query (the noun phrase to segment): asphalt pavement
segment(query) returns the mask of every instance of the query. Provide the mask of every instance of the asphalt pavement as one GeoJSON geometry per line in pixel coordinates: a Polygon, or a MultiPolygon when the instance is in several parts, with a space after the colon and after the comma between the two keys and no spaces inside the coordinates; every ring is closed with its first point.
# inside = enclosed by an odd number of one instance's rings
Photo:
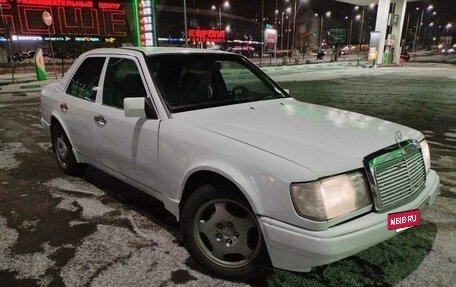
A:
{"type": "Polygon", "coordinates": [[[434,168],[439,173],[442,183],[442,192],[433,206],[425,212],[422,226],[408,230],[390,240],[340,262],[317,268],[310,273],[295,273],[274,269],[264,276],[248,282],[231,282],[213,278],[197,265],[184,248],[180,240],[178,224],[159,202],[94,168],[90,168],[80,177],[67,176],[59,170],[51,152],[49,138],[40,127],[39,93],[24,89],[0,95],[0,286],[267,286],[455,286],[456,278],[456,176],[456,99],[454,95],[456,68],[448,65],[413,65],[375,69],[336,64],[318,68],[308,65],[300,67],[265,70],[300,100],[333,106],[389,119],[421,130],[430,142],[434,168]]]}

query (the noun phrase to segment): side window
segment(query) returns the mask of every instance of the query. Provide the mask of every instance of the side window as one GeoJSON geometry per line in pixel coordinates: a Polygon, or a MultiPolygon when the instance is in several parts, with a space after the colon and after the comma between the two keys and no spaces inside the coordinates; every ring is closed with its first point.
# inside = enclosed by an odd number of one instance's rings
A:
{"type": "Polygon", "coordinates": [[[86,59],[85,59],[76,72],[70,82],[67,88],[66,93],[73,96],[93,102],[95,101],[97,92],[97,88],[99,84],[100,76],[105,61],[105,57],[91,57],[86,59]]]}
{"type": "Polygon", "coordinates": [[[105,105],[123,109],[123,99],[130,97],[146,97],[146,91],[136,64],[133,60],[121,58],[110,58],[108,64],[105,76],[105,80],[103,88],[103,105],[105,105]]]}

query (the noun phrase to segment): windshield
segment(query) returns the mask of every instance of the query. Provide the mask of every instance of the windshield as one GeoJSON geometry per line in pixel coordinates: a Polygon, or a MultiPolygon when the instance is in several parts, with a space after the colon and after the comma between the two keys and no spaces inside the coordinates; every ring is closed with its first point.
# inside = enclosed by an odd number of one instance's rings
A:
{"type": "Polygon", "coordinates": [[[169,55],[152,56],[147,59],[149,69],[155,80],[161,95],[172,113],[226,105],[288,97],[283,90],[254,65],[237,55],[217,54],[173,54],[169,55]]]}

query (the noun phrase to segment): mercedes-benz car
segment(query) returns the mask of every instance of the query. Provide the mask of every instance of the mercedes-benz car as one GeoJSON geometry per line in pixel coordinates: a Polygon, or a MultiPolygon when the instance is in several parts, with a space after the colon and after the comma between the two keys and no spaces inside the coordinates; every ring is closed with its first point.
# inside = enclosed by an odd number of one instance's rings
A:
{"type": "Polygon", "coordinates": [[[126,182],[163,202],[165,207],[180,222],[183,241],[191,255],[203,266],[216,275],[227,278],[247,278],[259,274],[270,266],[300,272],[342,259],[392,237],[402,230],[419,224],[420,214],[436,197],[439,190],[439,177],[431,168],[429,148],[422,133],[404,126],[365,115],[299,101],[243,56],[226,52],[195,49],[158,47],[147,48],[96,49],[80,55],[63,79],[44,88],[41,97],[42,125],[49,134],[58,165],[66,174],[77,175],[88,164],[126,182]]]}

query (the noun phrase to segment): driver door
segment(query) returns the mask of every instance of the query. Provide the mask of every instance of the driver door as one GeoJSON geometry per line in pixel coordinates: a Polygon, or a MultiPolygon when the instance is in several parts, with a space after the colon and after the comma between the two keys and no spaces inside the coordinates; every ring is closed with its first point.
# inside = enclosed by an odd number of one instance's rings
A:
{"type": "Polygon", "coordinates": [[[158,152],[158,134],[160,121],[156,118],[125,117],[123,106],[123,99],[130,97],[150,97],[150,92],[146,87],[143,74],[138,60],[131,56],[116,56],[108,59],[99,111],[97,118],[96,140],[102,165],[114,172],[122,175],[154,190],[158,190],[158,162],[157,158],[158,152]]]}

